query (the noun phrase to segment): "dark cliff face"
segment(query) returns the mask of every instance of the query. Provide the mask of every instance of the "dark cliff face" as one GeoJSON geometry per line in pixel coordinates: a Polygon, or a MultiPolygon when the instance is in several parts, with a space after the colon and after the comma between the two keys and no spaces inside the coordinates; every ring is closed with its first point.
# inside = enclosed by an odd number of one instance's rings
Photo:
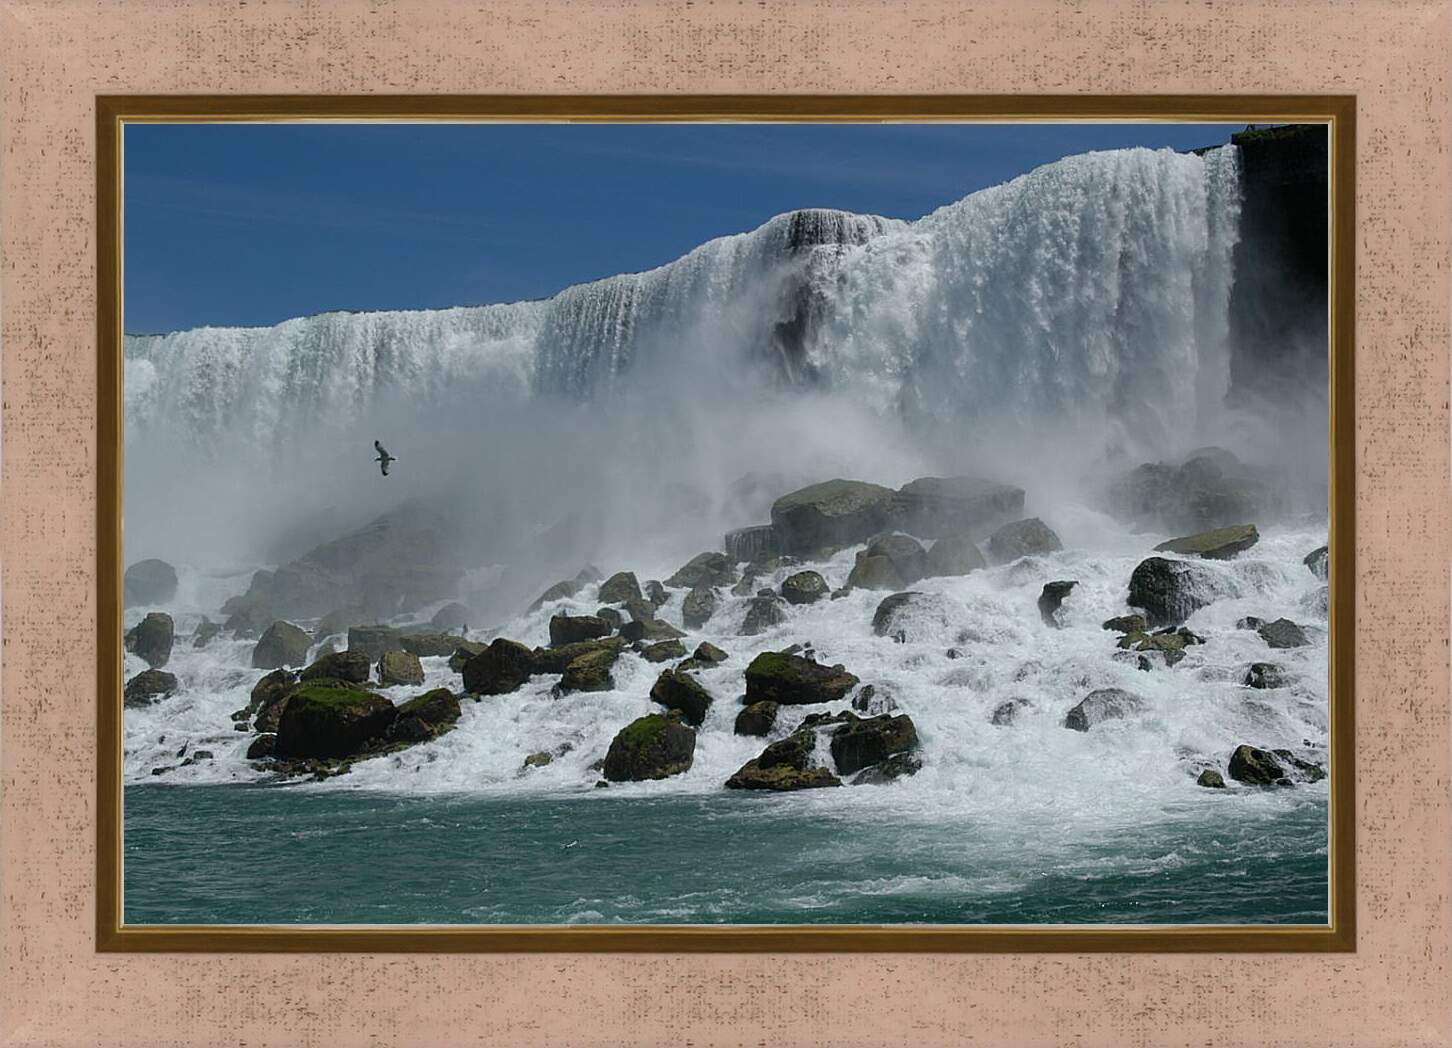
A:
{"type": "Polygon", "coordinates": [[[1239,242],[1234,254],[1235,276],[1230,305],[1231,367],[1231,397],[1303,395],[1309,388],[1324,398],[1327,380],[1328,234],[1328,128],[1324,125],[1290,125],[1236,133],[1230,141],[1239,148],[1243,197],[1239,242]]]}

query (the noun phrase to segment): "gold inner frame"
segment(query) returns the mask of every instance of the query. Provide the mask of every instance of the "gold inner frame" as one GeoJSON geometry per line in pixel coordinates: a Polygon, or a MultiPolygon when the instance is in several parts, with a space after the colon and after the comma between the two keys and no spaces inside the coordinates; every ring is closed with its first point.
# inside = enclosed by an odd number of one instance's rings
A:
{"type": "Polygon", "coordinates": [[[186,95],[100,96],[96,98],[97,339],[97,552],[96,949],[101,952],[839,952],[1348,952],[1356,946],[1354,649],[1355,575],[1354,276],[1356,105],[1355,96],[1264,95],[1146,96],[1124,95],[682,95],[506,96],[440,95],[186,95]],[[607,925],[126,925],[122,923],[122,488],[121,129],[127,123],[264,121],[321,122],[1175,122],[1326,123],[1329,129],[1329,538],[1329,779],[1328,923],[1321,925],[607,925]]]}

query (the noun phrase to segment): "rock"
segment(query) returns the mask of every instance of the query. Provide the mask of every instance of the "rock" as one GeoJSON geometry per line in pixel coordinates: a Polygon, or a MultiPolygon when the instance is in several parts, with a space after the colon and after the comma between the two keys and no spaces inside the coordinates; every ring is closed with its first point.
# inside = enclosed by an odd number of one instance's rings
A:
{"type": "Polygon", "coordinates": [[[1291,771],[1287,778],[1291,780],[1303,782],[1314,782],[1323,780],[1326,776],[1326,772],[1322,766],[1302,759],[1289,750],[1285,749],[1277,749],[1272,751],[1275,755],[1291,767],[1291,771]]]}
{"type": "Polygon", "coordinates": [[[1037,602],[1039,612],[1043,621],[1052,628],[1059,628],[1060,624],[1057,617],[1057,613],[1063,601],[1077,584],[1077,580],[1050,581],[1044,585],[1037,602]]]}
{"type": "Polygon", "coordinates": [[[734,723],[734,731],[735,735],[763,737],[769,734],[776,721],[780,707],[778,703],[771,701],[758,701],[744,707],[738,714],[734,723]]]}
{"type": "Polygon", "coordinates": [[[997,563],[1004,564],[1026,556],[1036,556],[1062,550],[1062,544],[1058,536],[1037,517],[1015,521],[1004,525],[993,532],[988,541],[989,554],[997,563]]]}
{"type": "Polygon", "coordinates": [[[913,750],[918,746],[918,737],[912,719],[904,714],[886,715],[850,721],[837,728],[831,735],[830,749],[839,774],[849,775],[885,760],[892,755],[913,750]]]}
{"type": "Polygon", "coordinates": [[[883,785],[914,774],[921,770],[922,761],[912,754],[904,752],[895,754],[878,763],[863,770],[850,780],[850,785],[883,785]]]}
{"type": "Polygon", "coordinates": [[[727,661],[730,657],[726,652],[711,643],[703,641],[698,646],[693,653],[692,658],[702,663],[717,664],[727,661]]]}
{"type": "Polygon", "coordinates": [[[204,616],[194,632],[193,637],[193,647],[197,649],[204,648],[222,631],[222,627],[204,616]]]}
{"type": "Polygon", "coordinates": [[[680,640],[672,639],[651,644],[645,647],[640,653],[646,660],[655,663],[659,663],[679,658],[683,658],[686,654],[685,646],[680,640]]]}
{"type": "Polygon", "coordinates": [[[771,522],[781,551],[792,555],[807,556],[863,542],[892,525],[895,492],[882,486],[858,481],[836,479],[797,490],[776,500],[771,509],[771,522]]]}
{"type": "Polygon", "coordinates": [[[891,638],[899,643],[942,640],[941,635],[956,629],[966,611],[959,602],[943,594],[907,591],[892,594],[879,602],[873,616],[872,626],[874,635],[891,638]]]}
{"type": "Polygon", "coordinates": [[[1205,769],[1200,774],[1195,783],[1201,787],[1215,789],[1226,789],[1226,784],[1222,775],[1218,771],[1211,769],[1205,769]]]}
{"type": "Polygon", "coordinates": [[[1143,709],[1147,702],[1136,694],[1115,688],[1106,688],[1091,692],[1065,715],[1064,727],[1086,733],[1091,727],[1108,720],[1124,718],[1143,709]]]}
{"type": "Polygon", "coordinates": [[[741,636],[756,636],[785,621],[781,600],[773,594],[768,596],[757,596],[750,601],[741,627],[737,633],[741,636]]]}
{"type": "Polygon", "coordinates": [[[764,652],[755,657],[745,671],[746,702],[774,701],[784,705],[807,705],[840,700],[859,684],[859,679],[839,665],[828,667],[802,656],[771,652],[764,652]]]}
{"type": "Polygon", "coordinates": [[[307,682],[299,685],[290,692],[278,725],[274,755],[285,758],[340,758],[360,753],[384,739],[397,714],[394,706],[385,697],[363,690],[321,682],[307,682]]]}
{"type": "Polygon", "coordinates": [[[530,754],[526,757],[523,763],[523,768],[528,769],[544,767],[552,763],[554,758],[552,754],[546,751],[540,751],[530,754]]]}
{"type": "Polygon", "coordinates": [[[534,674],[564,673],[570,663],[581,656],[603,650],[612,651],[617,657],[626,647],[626,639],[619,637],[612,637],[586,641],[555,647],[534,649],[532,653],[532,666],[534,674]]]}
{"type": "Polygon", "coordinates": [[[528,606],[527,613],[532,613],[538,610],[546,604],[573,597],[586,585],[577,579],[562,581],[554,584],[548,588],[528,606]]]}
{"type": "Polygon", "coordinates": [[[829,588],[824,578],[817,571],[807,570],[792,574],[784,580],[780,588],[781,595],[789,604],[796,605],[811,604],[827,596],[829,592],[829,588]]]}
{"type": "Polygon", "coordinates": [[[431,617],[430,624],[437,630],[443,632],[450,632],[461,629],[467,625],[470,610],[464,605],[456,601],[443,606],[431,617]]]}
{"type": "Polygon", "coordinates": [[[1272,785],[1285,780],[1285,771],[1271,753],[1242,744],[1232,753],[1229,763],[1229,774],[1232,779],[1251,785],[1272,785]]]}
{"type": "Polygon", "coordinates": [[[534,666],[534,654],[528,647],[511,640],[497,638],[482,652],[470,658],[462,668],[464,689],[469,693],[494,695],[512,692],[529,680],[534,666]]]}
{"type": "Polygon", "coordinates": [[[652,642],[676,639],[686,636],[683,632],[666,622],[653,618],[645,618],[632,621],[621,626],[620,637],[629,642],[634,643],[642,641],[652,642]]]}
{"type": "Polygon", "coordinates": [[[618,631],[623,625],[625,620],[620,611],[612,607],[602,606],[596,610],[595,617],[604,621],[610,626],[613,631],[618,631]]]}
{"type": "Polygon", "coordinates": [[[605,637],[611,634],[611,625],[603,619],[592,615],[575,616],[558,614],[550,618],[549,627],[550,645],[556,646],[605,637]]]}
{"type": "Polygon", "coordinates": [[[311,638],[307,632],[293,624],[283,621],[275,621],[266,630],[254,649],[251,660],[253,668],[270,669],[286,666],[303,666],[307,664],[307,655],[312,643],[311,638]]]}
{"type": "Polygon", "coordinates": [[[128,567],[123,578],[123,603],[125,607],[152,605],[163,605],[171,601],[176,595],[178,581],[175,569],[167,562],[157,559],[149,559],[137,562],[128,567]]]}
{"type": "Polygon", "coordinates": [[[374,624],[350,627],[347,632],[348,650],[363,652],[371,662],[377,662],[385,652],[392,650],[402,650],[401,631],[390,626],[374,624]]]}
{"type": "Polygon", "coordinates": [[[1128,604],[1143,609],[1150,626],[1179,625],[1197,610],[1213,602],[1221,594],[1208,570],[1192,563],[1152,557],[1143,561],[1134,569],[1129,584],[1128,604]]]}
{"type": "Polygon", "coordinates": [[[1001,703],[994,708],[990,717],[990,723],[995,726],[1010,726],[1016,721],[1020,711],[1030,707],[1031,703],[1027,698],[1016,697],[1001,703]]]}
{"type": "Polygon", "coordinates": [[[644,601],[636,576],[631,572],[618,572],[600,585],[597,598],[601,604],[622,604],[632,601],[644,601]]]}
{"type": "Polygon", "coordinates": [[[1279,512],[1279,500],[1271,483],[1224,449],[1206,448],[1193,453],[1181,464],[1159,463],[1142,465],[1117,479],[1109,488],[1108,506],[1112,514],[1137,526],[1187,534],[1230,526],[1246,520],[1272,518],[1279,512]]]}
{"type": "Polygon", "coordinates": [[[975,542],[966,535],[949,535],[937,540],[926,555],[925,577],[954,577],[966,575],[974,571],[986,568],[986,563],[975,542]]]}
{"type": "Polygon", "coordinates": [[[863,552],[859,552],[851,572],[843,589],[844,593],[857,589],[876,590],[900,589],[902,585],[906,585],[890,560],[883,556],[870,556],[863,552]]]}
{"type": "Polygon", "coordinates": [[[556,688],[557,695],[575,692],[597,692],[613,690],[615,686],[611,671],[622,649],[618,647],[602,647],[580,655],[569,662],[566,666],[556,688]]]}
{"type": "Polygon", "coordinates": [[[847,581],[848,589],[903,589],[926,576],[928,561],[926,552],[916,540],[902,534],[892,534],[874,539],[865,550],[857,554],[854,567],[847,581]]]}
{"type": "Polygon", "coordinates": [[[787,791],[802,789],[841,786],[841,780],[824,767],[808,766],[815,752],[815,736],[813,732],[799,730],[787,738],[768,745],[760,756],[748,762],[727,780],[726,787],[732,789],[787,791]]]}
{"type": "Polygon", "coordinates": [[[692,766],[697,734],[676,716],[649,714],[630,723],[615,736],[606,755],[602,771],[605,780],[613,782],[650,780],[661,779],[687,771],[692,766]]]}
{"type": "Polygon", "coordinates": [[[1289,686],[1291,679],[1281,666],[1270,663],[1254,663],[1249,668],[1243,682],[1247,686],[1254,689],[1276,689],[1289,686]]]}
{"type": "Polygon", "coordinates": [[[1310,643],[1302,627],[1287,619],[1281,618],[1270,622],[1261,624],[1256,630],[1260,637],[1272,648],[1280,649],[1306,646],[1310,643]]]}
{"type": "Polygon", "coordinates": [[[304,680],[323,679],[335,679],[361,684],[367,683],[371,674],[372,665],[365,652],[352,650],[321,656],[301,672],[300,679],[304,680]]]}
{"type": "Polygon", "coordinates": [[[897,704],[891,693],[874,685],[869,684],[862,687],[852,699],[850,704],[852,709],[860,713],[867,713],[874,716],[889,712],[897,708],[897,704]]]}
{"type": "Polygon", "coordinates": [[[768,559],[780,554],[775,531],[771,525],[759,525],[737,529],[727,533],[724,538],[724,547],[729,558],[739,562],[749,562],[768,559]]]}
{"type": "Polygon", "coordinates": [[[738,579],[733,560],[723,553],[715,552],[704,552],[695,557],[666,580],[666,585],[677,588],[693,589],[697,587],[725,587],[734,584],[738,579]]]}
{"type": "Polygon", "coordinates": [[[650,699],[668,709],[680,711],[685,721],[694,727],[700,727],[712,702],[712,697],[696,679],[687,673],[676,670],[666,670],[658,678],[650,692],[650,699]]]}
{"type": "Polygon", "coordinates": [[[391,726],[390,735],[393,740],[410,743],[421,742],[436,738],[452,729],[461,715],[459,698],[446,688],[438,688],[409,700],[398,706],[396,716],[391,726]]]}
{"type": "Polygon", "coordinates": [[[659,580],[649,580],[644,584],[643,591],[644,598],[654,607],[658,608],[667,604],[671,596],[659,580]]]}
{"type": "Polygon", "coordinates": [[[1254,616],[1246,616],[1236,621],[1236,628],[1242,630],[1257,630],[1264,624],[1264,620],[1254,616]]]}
{"type": "Polygon", "coordinates": [[[1258,529],[1252,523],[1225,527],[1169,540],[1156,546],[1156,551],[1198,556],[1205,559],[1230,559],[1255,545],[1259,539],[1258,529]]]}
{"type": "Polygon", "coordinates": [[[979,478],[961,476],[945,478],[931,477],[919,478],[905,485],[895,493],[893,501],[893,526],[912,534],[930,538],[940,538],[951,535],[981,534],[998,525],[1021,515],[1024,502],[1024,492],[1019,488],[979,478]]]}
{"type": "Polygon", "coordinates": [[[254,718],[254,727],[259,731],[274,731],[287,695],[298,680],[298,674],[286,669],[278,669],[263,676],[252,689],[248,705],[244,712],[254,718]]]}
{"type": "Polygon", "coordinates": [[[275,749],[276,735],[272,733],[260,735],[253,739],[246,750],[245,757],[249,760],[258,760],[273,756],[275,749]]]}
{"type": "Polygon", "coordinates": [[[1329,574],[1329,550],[1327,546],[1322,546],[1313,551],[1304,558],[1303,562],[1313,575],[1322,581],[1327,581],[1329,574]]]}
{"type": "Polygon", "coordinates": [[[424,673],[418,656],[402,650],[386,651],[380,658],[377,666],[379,683],[383,686],[416,685],[424,683],[424,673]]]}
{"type": "Polygon", "coordinates": [[[177,690],[178,682],[175,675],[156,669],[149,669],[139,673],[126,682],[123,691],[123,705],[127,708],[145,707],[170,695],[177,690]]]}
{"type": "Polygon", "coordinates": [[[125,650],[140,657],[153,669],[161,668],[169,661],[174,639],[174,624],[170,615],[159,612],[150,612],[124,636],[125,650]]]}
{"type": "Polygon", "coordinates": [[[1145,616],[1138,614],[1110,618],[1102,624],[1102,629],[1127,634],[1148,632],[1150,625],[1145,616]]]}
{"type": "Polygon", "coordinates": [[[448,666],[452,672],[461,673],[468,660],[486,649],[487,645],[483,643],[465,640],[459,640],[449,659],[448,666]]]}
{"type": "Polygon", "coordinates": [[[450,656],[457,650],[460,638],[446,633],[434,631],[423,631],[404,635],[399,639],[402,650],[419,657],[431,657],[450,656]]]}
{"type": "Polygon", "coordinates": [[[707,623],[717,610],[717,597],[713,590],[703,585],[691,589],[682,602],[682,620],[687,629],[699,629],[707,623]]]}

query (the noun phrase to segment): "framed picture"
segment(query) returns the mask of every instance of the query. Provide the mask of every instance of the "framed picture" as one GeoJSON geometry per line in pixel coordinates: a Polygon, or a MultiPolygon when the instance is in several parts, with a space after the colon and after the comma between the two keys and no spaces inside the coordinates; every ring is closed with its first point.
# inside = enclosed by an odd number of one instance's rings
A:
{"type": "Polygon", "coordinates": [[[1355,948],[1353,281],[1355,102],[1351,97],[104,97],[97,99],[100,398],[97,932],[101,950],[1337,951],[1355,948]]]}

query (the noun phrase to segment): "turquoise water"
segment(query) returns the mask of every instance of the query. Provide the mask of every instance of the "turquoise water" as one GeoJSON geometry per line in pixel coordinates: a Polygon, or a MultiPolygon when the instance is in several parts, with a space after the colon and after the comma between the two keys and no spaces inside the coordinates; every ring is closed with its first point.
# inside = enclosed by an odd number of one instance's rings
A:
{"type": "Polygon", "coordinates": [[[1323,923],[1327,912],[1326,793],[1298,790],[1294,803],[1238,809],[1233,816],[1207,820],[1201,807],[1143,828],[1126,828],[1056,845],[1025,822],[1018,837],[958,819],[869,822],[851,811],[800,804],[801,797],[718,793],[648,797],[590,791],[564,796],[412,795],[257,785],[171,787],[147,784],[125,789],[125,920],[129,923],[1031,923],[1323,923]]]}

